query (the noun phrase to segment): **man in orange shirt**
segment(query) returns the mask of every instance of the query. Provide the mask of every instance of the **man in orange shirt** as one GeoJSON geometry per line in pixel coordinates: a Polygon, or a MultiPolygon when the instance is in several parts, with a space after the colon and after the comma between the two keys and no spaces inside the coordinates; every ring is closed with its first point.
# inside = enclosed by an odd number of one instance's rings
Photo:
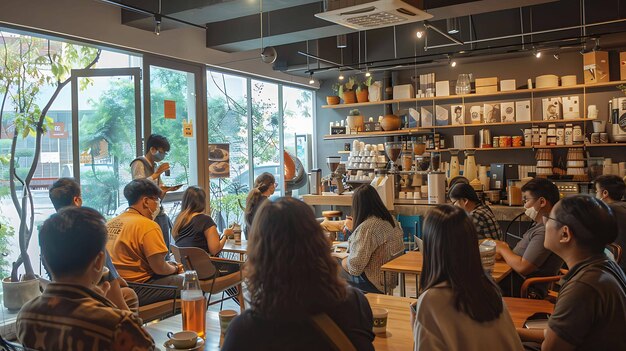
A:
{"type": "MultiPolygon", "coordinates": [[[[129,205],[125,212],[107,222],[108,240],[107,247],[113,262],[121,276],[128,281],[141,283],[182,287],[183,277],[178,273],[182,273],[182,267],[174,262],[167,262],[165,259],[168,252],[159,225],[153,220],[159,212],[161,191],[157,185],[146,179],[136,179],[127,184],[123,191],[129,205]]],[[[140,306],[171,298],[169,292],[164,290],[151,290],[143,289],[138,292],[140,306]]]]}

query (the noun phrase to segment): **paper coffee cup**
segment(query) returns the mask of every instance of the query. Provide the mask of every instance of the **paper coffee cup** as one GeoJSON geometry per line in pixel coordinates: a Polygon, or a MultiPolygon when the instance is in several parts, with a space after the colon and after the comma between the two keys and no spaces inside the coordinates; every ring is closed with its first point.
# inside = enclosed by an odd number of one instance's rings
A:
{"type": "Polygon", "coordinates": [[[388,317],[388,310],[383,308],[372,308],[373,318],[373,332],[376,334],[385,334],[387,325],[388,317]]]}
{"type": "Polygon", "coordinates": [[[219,312],[220,330],[223,335],[225,335],[227,331],[229,325],[233,319],[237,316],[237,312],[233,310],[223,310],[219,312]]]}

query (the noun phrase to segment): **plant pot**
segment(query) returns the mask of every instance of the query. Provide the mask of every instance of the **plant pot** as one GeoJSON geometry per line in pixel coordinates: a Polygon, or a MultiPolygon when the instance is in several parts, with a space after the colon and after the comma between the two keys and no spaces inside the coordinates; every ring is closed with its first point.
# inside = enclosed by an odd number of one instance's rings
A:
{"type": "Polygon", "coordinates": [[[353,91],[348,91],[343,93],[343,99],[345,104],[349,104],[357,102],[356,101],[356,93],[353,91]]]}
{"type": "Polygon", "coordinates": [[[326,98],[328,106],[329,105],[336,105],[340,103],[340,98],[337,96],[327,96],[326,98]]]}
{"type": "Polygon", "coordinates": [[[367,89],[361,89],[361,90],[356,92],[356,96],[357,102],[362,103],[362,102],[366,102],[370,101],[368,99],[369,93],[367,89]]]}
{"type": "Polygon", "coordinates": [[[361,115],[348,115],[347,118],[346,122],[348,129],[351,133],[354,132],[363,132],[364,130],[364,117],[361,115]]]}
{"type": "Polygon", "coordinates": [[[397,130],[400,128],[401,124],[401,118],[395,115],[391,114],[388,114],[383,117],[381,122],[381,126],[384,131],[392,131],[397,130]]]}
{"type": "Polygon", "coordinates": [[[25,281],[13,282],[10,281],[10,276],[2,280],[3,292],[3,303],[6,308],[12,311],[19,311],[25,303],[41,295],[39,278],[25,281]]]}

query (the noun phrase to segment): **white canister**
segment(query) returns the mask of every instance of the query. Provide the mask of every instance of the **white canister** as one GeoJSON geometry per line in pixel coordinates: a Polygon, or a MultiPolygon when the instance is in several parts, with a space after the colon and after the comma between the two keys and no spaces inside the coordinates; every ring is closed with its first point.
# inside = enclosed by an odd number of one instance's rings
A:
{"type": "Polygon", "coordinates": [[[535,146],[540,145],[539,127],[533,127],[532,130],[532,145],[535,146]]]}
{"type": "Polygon", "coordinates": [[[546,128],[540,128],[539,131],[539,145],[542,146],[546,146],[547,144],[547,133],[548,129],[546,128]]]}
{"type": "Polygon", "coordinates": [[[565,129],[565,135],[564,139],[565,145],[573,145],[573,125],[571,124],[566,124],[565,129]]]}
{"type": "Polygon", "coordinates": [[[428,174],[428,204],[442,204],[446,202],[445,186],[446,180],[445,173],[441,172],[433,172],[428,174]]]}
{"type": "Polygon", "coordinates": [[[573,127],[573,143],[576,144],[582,144],[584,140],[583,139],[582,129],[580,125],[577,125],[573,127]]]}
{"type": "Polygon", "coordinates": [[[529,146],[533,145],[532,144],[532,129],[528,128],[527,128],[523,130],[524,134],[524,145],[529,146]]]}
{"type": "Polygon", "coordinates": [[[565,145],[565,128],[560,127],[562,128],[556,128],[556,145],[561,145],[559,146],[565,145]]]}

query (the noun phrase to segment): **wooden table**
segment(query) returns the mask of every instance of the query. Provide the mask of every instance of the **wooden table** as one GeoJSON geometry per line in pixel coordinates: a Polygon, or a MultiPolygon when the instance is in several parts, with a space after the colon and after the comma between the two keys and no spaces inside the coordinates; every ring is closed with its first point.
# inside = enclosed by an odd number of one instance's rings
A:
{"type": "Polygon", "coordinates": [[[239,260],[241,261],[245,261],[245,256],[247,253],[247,240],[246,240],[242,238],[241,243],[237,244],[236,245],[234,239],[228,239],[225,244],[222,250],[222,252],[230,252],[234,253],[239,254],[240,258],[239,260]]]}
{"type": "MultiPolygon", "coordinates": [[[[419,275],[421,274],[423,267],[423,256],[421,252],[415,251],[410,251],[405,254],[383,265],[381,269],[385,275],[385,283],[386,281],[386,272],[399,273],[400,288],[401,296],[405,296],[405,274],[412,274],[416,275],[416,291],[419,291],[419,275]]],[[[513,270],[509,265],[502,261],[496,261],[494,268],[491,274],[495,281],[500,282],[513,270]]]]}
{"type": "MultiPolygon", "coordinates": [[[[385,336],[376,336],[373,343],[376,350],[386,351],[413,350],[413,334],[410,319],[410,312],[409,305],[416,300],[409,298],[370,293],[365,295],[372,308],[386,308],[389,312],[388,317],[387,332],[385,336]]],[[[505,297],[504,300],[515,326],[522,327],[527,318],[537,312],[553,313],[554,305],[545,300],[535,300],[505,297]]],[[[163,344],[167,339],[166,332],[182,330],[182,318],[180,314],[144,327],[153,338],[157,347],[164,350],[163,344]]],[[[206,327],[207,337],[204,350],[219,350],[219,346],[223,341],[220,331],[218,312],[208,311],[206,315],[206,327]]]]}
{"type": "Polygon", "coordinates": [[[352,195],[302,195],[302,200],[306,203],[310,205],[319,205],[342,206],[352,206],[352,195]]]}

